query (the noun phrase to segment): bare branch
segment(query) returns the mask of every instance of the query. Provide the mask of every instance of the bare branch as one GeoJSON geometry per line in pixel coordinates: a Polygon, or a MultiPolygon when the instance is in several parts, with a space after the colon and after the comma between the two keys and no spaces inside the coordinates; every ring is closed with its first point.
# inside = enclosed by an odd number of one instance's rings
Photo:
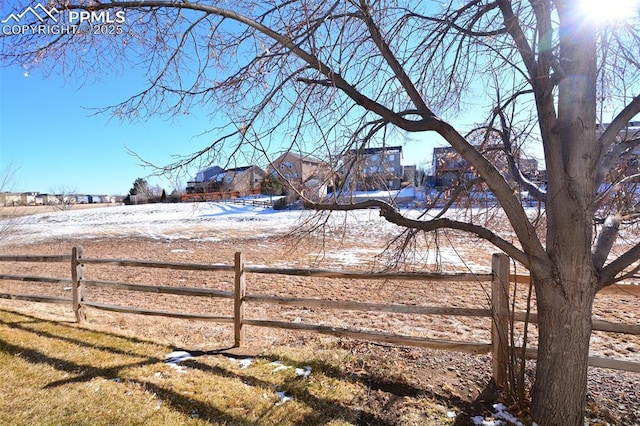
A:
{"type": "Polygon", "coordinates": [[[617,281],[615,277],[627,268],[640,259],[640,243],[638,243],[608,264],[601,270],[599,284],[599,288],[609,285],[617,281]]]}
{"type": "Polygon", "coordinates": [[[348,211],[377,208],[380,210],[380,215],[384,217],[387,221],[406,228],[419,230],[427,232],[445,228],[461,230],[476,235],[481,238],[490,242],[527,267],[529,267],[529,258],[524,252],[486,228],[468,223],[456,221],[448,218],[442,218],[431,220],[417,220],[408,218],[404,216],[395,208],[386,202],[379,200],[367,200],[367,201],[351,204],[322,204],[309,202],[305,202],[305,207],[314,210],[348,211]]]}
{"type": "Polygon", "coordinates": [[[622,222],[622,216],[615,214],[617,215],[610,215],[605,221],[602,229],[599,235],[593,251],[593,261],[594,265],[597,269],[601,269],[605,263],[618,234],[619,228],[622,222]]]}

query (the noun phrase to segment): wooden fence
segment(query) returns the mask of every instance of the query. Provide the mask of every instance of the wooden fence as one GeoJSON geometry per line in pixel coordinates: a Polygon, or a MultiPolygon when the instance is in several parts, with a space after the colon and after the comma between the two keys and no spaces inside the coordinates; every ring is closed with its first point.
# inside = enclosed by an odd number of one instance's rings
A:
{"type": "MultiPolygon", "coordinates": [[[[260,207],[272,207],[275,200],[262,198],[260,199],[245,198],[249,195],[256,195],[252,193],[248,194],[244,194],[238,191],[232,192],[198,193],[183,194],[179,197],[181,202],[222,202],[260,207]]],[[[276,197],[277,201],[280,197],[276,197]]]]}
{"type": "Polygon", "coordinates": [[[249,203],[252,201],[256,201],[255,205],[262,204],[262,205],[266,203],[265,201],[258,201],[245,198],[243,197],[256,196],[260,194],[260,190],[253,190],[249,191],[234,191],[212,192],[198,192],[183,194],[180,197],[181,202],[227,201],[235,203],[237,201],[243,202],[245,200],[249,203]]]}
{"type": "MultiPolygon", "coordinates": [[[[510,260],[505,254],[493,254],[491,274],[460,273],[451,274],[433,273],[383,273],[351,272],[321,269],[277,268],[246,265],[244,255],[236,252],[233,264],[201,264],[85,257],[81,246],[73,249],[71,255],[42,256],[24,255],[0,256],[0,262],[69,262],[71,267],[70,279],[35,276],[0,274],[0,280],[66,284],[72,288],[72,298],[12,293],[0,293],[0,298],[41,302],[70,304],[78,321],[83,321],[86,307],[109,311],[234,324],[234,346],[243,346],[245,326],[255,326],[304,331],[341,337],[442,350],[457,351],[476,354],[493,353],[493,376],[498,384],[506,383],[509,352],[509,332],[512,321],[521,322],[527,318],[525,312],[510,312],[509,283],[520,280],[522,276],[510,275],[510,260]],[[491,282],[492,309],[480,309],[398,304],[383,304],[353,301],[287,297],[253,294],[247,292],[247,273],[340,279],[471,282],[491,282]],[[466,342],[428,338],[292,322],[249,319],[244,316],[246,306],[252,303],[262,303],[296,307],[375,312],[492,318],[491,342],[466,342]],[[234,291],[200,288],[167,286],[84,279],[86,265],[113,265],[123,267],[161,268],[166,269],[234,273],[234,291]],[[150,293],[232,299],[234,315],[228,316],[162,311],[93,302],[85,298],[86,287],[98,287],[150,293]]],[[[592,356],[588,358],[590,366],[640,372],[640,363],[592,356]]],[[[593,330],[640,335],[640,325],[593,320],[593,330]]],[[[536,348],[528,348],[526,354],[530,359],[537,356],[536,348]]],[[[536,313],[530,313],[527,320],[531,323],[537,323],[536,313]]]]}

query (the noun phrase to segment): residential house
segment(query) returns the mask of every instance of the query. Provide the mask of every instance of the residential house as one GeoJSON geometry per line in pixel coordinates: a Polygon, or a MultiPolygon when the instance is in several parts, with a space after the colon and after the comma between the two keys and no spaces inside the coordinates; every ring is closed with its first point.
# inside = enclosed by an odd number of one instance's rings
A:
{"type": "MultiPolygon", "coordinates": [[[[629,121],[627,125],[618,133],[618,137],[622,140],[640,137],[640,121],[629,121]]],[[[596,132],[598,136],[602,135],[610,123],[604,123],[600,124],[596,124],[596,132]]]]}
{"type": "Polygon", "coordinates": [[[0,193],[0,206],[14,206],[21,205],[22,203],[22,197],[20,193],[5,192],[1,192],[3,193],[0,193]]]}
{"type": "Polygon", "coordinates": [[[38,194],[36,197],[36,204],[47,205],[56,205],[60,203],[60,199],[55,195],[51,194],[43,193],[42,194],[38,194]]]}
{"type": "Polygon", "coordinates": [[[202,170],[197,173],[193,181],[187,181],[186,192],[188,194],[216,192],[214,187],[217,183],[216,177],[220,174],[224,172],[224,169],[218,166],[213,166],[202,170]]]}
{"type": "Polygon", "coordinates": [[[436,187],[443,188],[452,186],[474,178],[475,174],[470,167],[466,160],[462,158],[456,150],[448,146],[446,147],[437,147],[433,149],[432,163],[432,167],[434,174],[436,187]]]}
{"type": "Polygon", "coordinates": [[[343,159],[343,164],[341,171],[345,184],[344,188],[351,190],[395,190],[400,189],[400,185],[403,177],[403,166],[401,165],[402,155],[402,146],[387,146],[389,147],[370,148],[351,150],[347,152],[343,159]]]}
{"type": "Polygon", "coordinates": [[[266,172],[259,167],[254,165],[228,169],[213,177],[217,183],[218,192],[238,192],[243,194],[259,193],[263,179],[266,175],[266,172]]]}
{"type": "MultiPolygon", "coordinates": [[[[446,188],[468,182],[478,177],[477,173],[459,153],[451,147],[436,147],[433,151],[432,167],[433,167],[436,188],[446,188]]],[[[515,160],[522,175],[526,178],[534,182],[541,183],[541,175],[538,169],[538,164],[537,160],[529,158],[518,157],[515,160]]],[[[487,149],[486,152],[491,154],[491,160],[500,172],[508,179],[512,179],[512,173],[507,161],[500,149],[487,149]]]]}
{"type": "Polygon", "coordinates": [[[186,190],[187,194],[209,193],[234,192],[239,192],[242,194],[254,193],[259,191],[263,180],[266,174],[260,167],[253,165],[228,169],[224,169],[218,166],[213,166],[198,172],[194,180],[187,183],[186,190]]]}
{"type": "Polygon", "coordinates": [[[271,162],[267,168],[267,174],[275,176],[283,181],[290,200],[297,198],[295,193],[302,193],[307,199],[318,201],[326,197],[327,193],[327,186],[332,184],[332,175],[327,164],[319,159],[312,157],[294,153],[289,151],[282,154],[277,158],[271,162]]]}
{"type": "Polygon", "coordinates": [[[404,166],[403,167],[403,175],[402,180],[406,182],[414,183],[415,185],[418,173],[417,166],[415,165],[406,165],[404,166]]]}
{"type": "Polygon", "coordinates": [[[21,193],[21,201],[23,205],[35,205],[36,203],[36,197],[38,194],[38,192],[23,192],[25,193],[21,193]]]}
{"type": "Polygon", "coordinates": [[[271,162],[267,168],[267,174],[277,175],[293,185],[298,184],[302,184],[310,179],[318,178],[325,174],[324,163],[317,159],[307,156],[297,154],[290,152],[285,152],[271,162]]]}
{"type": "Polygon", "coordinates": [[[82,194],[78,194],[77,196],[76,194],[76,202],[79,204],[86,204],[90,203],[90,200],[89,195],[82,194]]]}

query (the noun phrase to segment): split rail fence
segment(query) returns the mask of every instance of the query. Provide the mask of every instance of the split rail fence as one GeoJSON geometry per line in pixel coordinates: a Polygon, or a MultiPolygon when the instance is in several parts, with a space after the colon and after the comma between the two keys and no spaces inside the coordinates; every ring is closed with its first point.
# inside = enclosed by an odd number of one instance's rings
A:
{"type": "MultiPolygon", "coordinates": [[[[68,304],[72,307],[78,321],[84,320],[84,312],[87,307],[108,311],[234,324],[234,346],[241,347],[243,343],[246,326],[254,326],[303,331],[376,342],[479,354],[491,353],[493,358],[493,377],[499,385],[506,383],[510,347],[509,332],[512,321],[537,323],[536,313],[510,312],[510,282],[523,280],[523,276],[510,275],[510,260],[505,254],[493,254],[491,274],[462,273],[449,274],[437,273],[383,273],[351,272],[321,269],[277,268],[246,265],[244,254],[237,252],[233,264],[199,264],[158,261],[84,257],[82,247],[73,247],[71,255],[18,255],[0,256],[0,262],[70,262],[71,279],[24,275],[0,274],[0,280],[65,284],[72,287],[72,298],[30,294],[0,293],[0,298],[29,301],[68,304]],[[287,297],[249,293],[246,278],[247,273],[258,274],[272,274],[305,277],[320,277],[336,279],[428,281],[463,282],[491,282],[492,309],[480,309],[398,304],[383,304],[353,301],[287,297]],[[310,324],[245,318],[245,307],[253,303],[263,303],[295,307],[374,312],[492,318],[491,342],[466,342],[419,337],[310,324]],[[113,265],[123,267],[161,268],[166,269],[234,273],[234,291],[200,288],[165,286],[84,279],[86,265],[113,265]],[[85,298],[86,287],[98,287],[151,293],[231,299],[233,306],[233,316],[224,316],[153,310],[93,302],[85,298]]],[[[640,325],[593,320],[593,331],[640,335],[640,325]]],[[[591,366],[640,372],[640,363],[592,356],[588,359],[591,366]]],[[[527,358],[537,358],[537,348],[526,348],[527,358]]]]}

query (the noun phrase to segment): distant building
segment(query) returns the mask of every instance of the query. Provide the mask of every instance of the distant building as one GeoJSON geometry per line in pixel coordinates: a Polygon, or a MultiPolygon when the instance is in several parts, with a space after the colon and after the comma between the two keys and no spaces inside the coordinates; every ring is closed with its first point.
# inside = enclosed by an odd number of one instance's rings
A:
{"type": "Polygon", "coordinates": [[[267,173],[259,167],[254,165],[239,167],[225,170],[212,178],[216,180],[218,192],[239,192],[243,194],[254,193],[258,193],[260,190],[262,182],[267,173]]]}
{"type": "MultiPolygon", "coordinates": [[[[465,183],[471,181],[479,176],[477,173],[461,155],[453,147],[436,147],[433,151],[432,166],[434,173],[434,181],[436,188],[445,188],[465,183]]],[[[537,160],[529,158],[517,157],[515,160],[519,170],[524,177],[534,182],[541,183],[541,174],[538,168],[538,164],[537,160]]],[[[513,180],[512,172],[504,155],[500,155],[500,149],[490,149],[486,151],[496,153],[490,159],[499,171],[508,179],[513,180]]]]}
{"type": "Polygon", "coordinates": [[[345,189],[364,191],[371,190],[395,190],[400,189],[400,185],[403,177],[403,168],[401,164],[402,156],[402,146],[390,146],[388,147],[370,148],[351,150],[346,153],[343,159],[343,164],[341,171],[344,181],[344,185],[345,189]]]}
{"type": "Polygon", "coordinates": [[[43,194],[38,194],[36,197],[36,204],[45,205],[56,205],[60,203],[60,200],[57,196],[52,194],[42,193],[43,194]]]}
{"type": "Polygon", "coordinates": [[[318,159],[312,157],[294,153],[289,151],[282,154],[270,163],[266,170],[268,175],[273,175],[283,180],[285,187],[285,191],[289,196],[290,200],[297,198],[295,194],[299,192],[309,199],[316,201],[326,196],[327,190],[327,185],[331,180],[331,175],[328,167],[326,163],[318,159]]]}
{"type": "Polygon", "coordinates": [[[323,162],[315,158],[290,152],[285,152],[271,162],[267,168],[267,174],[276,175],[284,179],[292,185],[301,184],[310,179],[319,178],[325,173],[323,162]]]}
{"type": "Polygon", "coordinates": [[[415,165],[406,165],[404,166],[403,167],[403,173],[402,180],[408,182],[412,183],[412,184],[416,182],[417,170],[417,166],[415,165]]]}
{"type": "Polygon", "coordinates": [[[0,194],[0,206],[14,206],[21,205],[22,203],[22,198],[20,193],[7,192],[3,192],[1,193],[0,194]]]}
{"type": "Polygon", "coordinates": [[[188,194],[200,193],[215,192],[214,187],[217,182],[216,178],[219,174],[224,172],[224,169],[218,166],[213,166],[202,170],[197,173],[193,181],[187,181],[186,192],[188,194]]]}
{"type": "MultiPolygon", "coordinates": [[[[640,137],[640,121],[629,121],[627,125],[618,133],[618,137],[622,140],[640,137]]],[[[599,137],[611,123],[603,123],[601,124],[596,124],[596,132],[599,137]]]]}
{"type": "Polygon", "coordinates": [[[198,172],[196,175],[195,181],[200,182],[206,182],[212,180],[216,176],[225,171],[224,169],[218,166],[212,166],[198,172]]]}
{"type": "Polygon", "coordinates": [[[448,146],[446,147],[437,147],[433,149],[432,164],[432,168],[434,172],[435,182],[435,186],[443,188],[448,187],[471,180],[476,177],[475,173],[471,168],[467,161],[463,158],[460,155],[454,148],[448,146]]]}
{"type": "Polygon", "coordinates": [[[136,205],[143,204],[147,204],[149,201],[147,194],[141,194],[143,193],[139,194],[129,195],[125,200],[125,204],[136,205]]]}
{"type": "Polygon", "coordinates": [[[186,190],[187,194],[228,192],[253,193],[260,190],[261,184],[266,174],[259,166],[252,165],[228,169],[224,169],[218,166],[209,167],[197,173],[195,180],[187,183],[186,190]]]}

